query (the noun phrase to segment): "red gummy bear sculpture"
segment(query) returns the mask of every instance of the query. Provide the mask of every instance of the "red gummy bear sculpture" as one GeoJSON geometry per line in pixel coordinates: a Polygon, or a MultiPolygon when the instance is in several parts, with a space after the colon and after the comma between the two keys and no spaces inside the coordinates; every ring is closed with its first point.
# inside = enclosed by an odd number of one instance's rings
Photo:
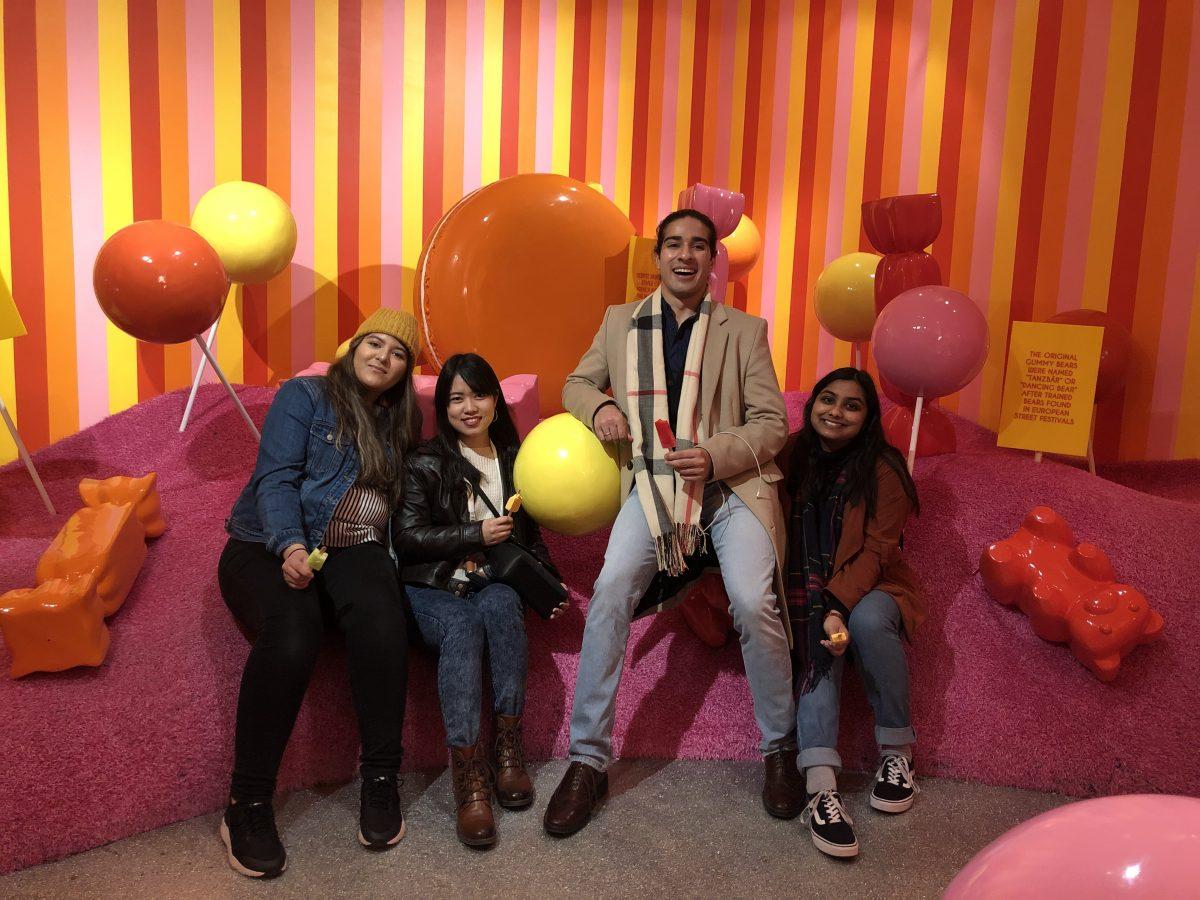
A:
{"type": "Polygon", "coordinates": [[[1090,542],[1076,544],[1069,525],[1049,507],[1035,507],[1012,536],[989,546],[981,557],[980,568],[987,590],[1001,604],[1018,606],[1028,617],[1035,634],[1047,640],[1068,643],[1074,656],[1104,682],[1115,680],[1122,659],[1138,645],[1161,638],[1164,621],[1137,589],[1117,582],[1110,561],[1104,552],[1090,542]]]}

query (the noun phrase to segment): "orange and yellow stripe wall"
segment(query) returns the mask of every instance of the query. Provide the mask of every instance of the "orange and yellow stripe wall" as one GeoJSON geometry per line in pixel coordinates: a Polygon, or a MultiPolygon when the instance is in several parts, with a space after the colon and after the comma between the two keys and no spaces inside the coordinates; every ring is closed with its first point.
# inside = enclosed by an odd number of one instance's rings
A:
{"type": "MultiPolygon", "coordinates": [[[[944,198],[944,227],[933,250],[950,285],[973,296],[991,321],[992,351],[982,377],[945,405],[990,426],[998,416],[1008,324],[1082,306],[1107,310],[1132,330],[1136,350],[1123,400],[1104,412],[1096,435],[1102,459],[1200,456],[1200,5],[1191,0],[308,0],[4,0],[0,56],[0,274],[14,295],[30,334],[0,344],[0,388],[28,445],[36,449],[140,401],[189,384],[196,348],[139,344],[107,324],[91,288],[91,264],[104,238],[134,220],[161,217],[186,222],[197,199],[214,183],[241,178],[265,183],[292,204],[301,232],[293,267],[268,285],[247,288],[225,314],[218,336],[219,360],[233,382],[270,383],[330,353],[380,303],[412,308],[412,274],[425,236],[448,207],[473,188],[516,173],[553,171],[600,184],[643,234],[674,204],[678,190],[696,181],[740,190],[764,237],[763,259],[730,301],[768,319],[777,369],[787,389],[803,389],[851,352],[818,328],[811,287],[826,261],[866,244],[858,204],[876,196],[937,190],[944,198]]],[[[16,454],[2,433],[0,462],[16,454]]]]}

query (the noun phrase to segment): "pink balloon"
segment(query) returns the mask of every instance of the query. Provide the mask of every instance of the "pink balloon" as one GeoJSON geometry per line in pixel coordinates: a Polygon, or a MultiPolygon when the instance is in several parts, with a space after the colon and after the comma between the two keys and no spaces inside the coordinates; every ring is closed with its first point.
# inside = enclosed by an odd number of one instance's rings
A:
{"type": "Polygon", "coordinates": [[[716,227],[718,240],[717,251],[709,278],[709,292],[714,302],[723,302],[729,278],[728,250],[719,241],[728,236],[734,231],[744,211],[745,199],[744,194],[701,184],[696,184],[680,192],[678,199],[678,209],[688,208],[697,210],[710,218],[716,227]]]}
{"type": "Polygon", "coordinates": [[[1078,802],[1054,809],[1013,828],[981,850],[951,882],[942,900],[1007,900],[1014,897],[1055,899],[1108,897],[1153,898],[1195,896],[1200,880],[1200,799],[1169,795],[1124,795],[1078,802]]]}
{"type": "Polygon", "coordinates": [[[879,372],[900,391],[913,396],[923,394],[926,400],[954,393],[974,379],[982,369],[987,356],[989,337],[986,319],[973,302],[963,294],[940,285],[927,285],[909,290],[896,297],[879,313],[873,332],[872,345],[879,372]]]}

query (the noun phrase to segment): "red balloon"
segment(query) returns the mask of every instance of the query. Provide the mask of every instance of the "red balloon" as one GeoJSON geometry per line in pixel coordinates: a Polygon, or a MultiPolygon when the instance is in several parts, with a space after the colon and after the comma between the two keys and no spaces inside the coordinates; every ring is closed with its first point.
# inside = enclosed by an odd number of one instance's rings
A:
{"type": "MultiPolygon", "coordinates": [[[[952,422],[946,412],[936,406],[928,405],[923,407],[916,451],[916,457],[934,456],[954,452],[956,448],[956,438],[952,422]]],[[[912,407],[896,405],[883,414],[882,425],[888,441],[906,455],[910,443],[914,411],[912,407]]]]}
{"type": "Polygon", "coordinates": [[[121,330],[140,340],[156,343],[178,343],[190,340],[210,327],[220,314],[228,292],[228,278],[218,255],[208,242],[190,227],[160,220],[148,220],[134,223],[114,233],[102,246],[94,263],[93,282],[98,302],[107,317],[121,330]]]}
{"type": "Polygon", "coordinates": [[[1132,339],[1129,331],[1106,312],[1087,309],[1078,309],[1060,313],[1046,320],[1051,323],[1093,326],[1104,327],[1095,398],[1095,402],[1099,403],[1119,393],[1123,386],[1130,356],[1132,339]]]}

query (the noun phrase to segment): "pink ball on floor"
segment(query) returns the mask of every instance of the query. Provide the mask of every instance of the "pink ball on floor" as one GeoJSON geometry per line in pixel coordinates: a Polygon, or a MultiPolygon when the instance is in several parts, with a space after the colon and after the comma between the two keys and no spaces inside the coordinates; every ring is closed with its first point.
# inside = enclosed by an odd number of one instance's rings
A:
{"type": "Polygon", "coordinates": [[[1193,896],[1200,881],[1200,799],[1182,796],[1136,794],[1072,803],[1045,813],[1011,829],[977,854],[949,885],[942,900],[985,900],[1007,898],[1140,897],[1148,898],[1193,896]]]}

